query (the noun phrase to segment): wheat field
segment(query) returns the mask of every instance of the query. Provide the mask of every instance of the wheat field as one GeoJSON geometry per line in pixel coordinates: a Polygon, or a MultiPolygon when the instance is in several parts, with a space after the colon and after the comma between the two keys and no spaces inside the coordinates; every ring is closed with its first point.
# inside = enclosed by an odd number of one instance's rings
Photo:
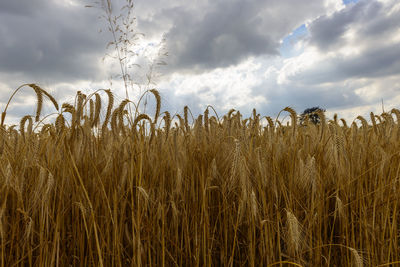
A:
{"type": "Polygon", "coordinates": [[[155,110],[147,114],[140,113],[137,105],[128,100],[116,104],[111,90],[99,90],[90,95],[77,92],[75,103],[59,104],[50,94],[35,84],[26,84],[17,89],[35,91],[37,98],[36,115],[22,117],[19,125],[7,125],[7,108],[2,112],[0,136],[0,210],[1,266],[373,266],[400,266],[400,179],[400,111],[396,109],[377,115],[371,113],[370,124],[361,115],[349,125],[344,119],[327,120],[321,111],[321,124],[299,123],[296,111],[289,107],[282,110],[292,120],[287,124],[255,112],[248,118],[243,118],[239,111],[233,110],[220,118],[211,106],[194,119],[188,107],[174,117],[167,111],[162,112],[160,96],[156,89],[146,92],[156,101],[155,110]],[[52,105],[58,111],[47,123],[41,111],[44,104],[52,105]]]}

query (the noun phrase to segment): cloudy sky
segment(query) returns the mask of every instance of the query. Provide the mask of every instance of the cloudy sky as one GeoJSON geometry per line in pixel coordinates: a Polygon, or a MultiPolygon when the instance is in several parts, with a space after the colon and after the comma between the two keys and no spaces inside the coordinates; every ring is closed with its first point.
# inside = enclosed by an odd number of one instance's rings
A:
{"type": "MultiPolygon", "coordinates": [[[[128,88],[133,99],[147,88],[158,88],[163,98],[163,109],[173,113],[182,111],[187,104],[196,115],[203,111],[208,105],[212,105],[221,116],[233,107],[248,116],[254,107],[261,115],[276,116],[285,106],[291,106],[299,113],[310,107],[319,106],[327,110],[327,116],[332,117],[336,113],[350,122],[358,115],[368,116],[370,111],[381,114],[383,101],[385,110],[400,107],[400,3],[395,0],[186,0],[136,0],[133,14],[136,18],[135,31],[144,34],[131,49],[139,55],[131,58],[130,63],[138,63],[141,67],[134,67],[128,71],[136,84],[128,88]],[[155,67],[151,77],[152,84],[146,85],[146,74],[150,73],[151,61],[155,67]],[[168,65],[157,65],[162,60],[168,65]],[[168,56],[163,56],[163,52],[168,52],[168,56]]],[[[103,60],[104,54],[115,55],[115,50],[105,48],[112,39],[106,21],[98,18],[105,11],[98,7],[86,8],[94,2],[83,0],[0,0],[0,104],[2,109],[15,88],[24,83],[36,83],[52,93],[60,102],[72,102],[76,91],[80,90],[88,94],[99,88],[112,88],[121,101],[125,96],[125,89],[120,79],[114,78],[110,86],[110,76],[120,73],[118,62],[110,56],[103,60]]],[[[34,113],[34,94],[27,88],[18,94],[11,104],[6,121],[11,122],[24,115],[34,113]]],[[[117,16],[125,0],[113,0],[113,10],[117,16]]]]}

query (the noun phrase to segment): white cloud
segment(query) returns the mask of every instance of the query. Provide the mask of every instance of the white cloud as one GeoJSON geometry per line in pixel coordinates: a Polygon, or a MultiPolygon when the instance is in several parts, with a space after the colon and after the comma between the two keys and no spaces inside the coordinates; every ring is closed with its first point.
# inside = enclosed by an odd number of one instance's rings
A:
{"type": "Polygon", "coordinates": [[[345,5],[344,5],[342,0],[326,0],[325,3],[325,7],[327,11],[326,13],[327,15],[331,15],[335,12],[342,10],[344,7],[345,9],[345,5]]]}
{"type": "Polygon", "coordinates": [[[208,103],[218,110],[225,112],[231,108],[242,109],[247,107],[250,101],[253,106],[259,106],[268,103],[264,96],[252,94],[252,88],[262,83],[262,77],[257,75],[261,65],[256,63],[253,58],[251,58],[238,65],[223,69],[216,69],[207,73],[186,75],[176,74],[172,75],[170,84],[160,84],[160,88],[170,86],[173,90],[174,97],[182,98],[188,101],[187,105],[192,105],[192,107],[198,110],[204,110],[208,103]]]}

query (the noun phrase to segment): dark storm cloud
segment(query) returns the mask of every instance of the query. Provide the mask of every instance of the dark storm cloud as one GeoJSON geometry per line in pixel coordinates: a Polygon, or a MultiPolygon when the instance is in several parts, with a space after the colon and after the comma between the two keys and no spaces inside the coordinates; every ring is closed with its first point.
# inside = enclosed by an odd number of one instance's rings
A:
{"type": "Polygon", "coordinates": [[[351,57],[343,59],[338,62],[336,67],[337,71],[339,77],[343,78],[358,77],[360,78],[365,77],[373,78],[378,77],[382,77],[394,75],[398,75],[400,72],[400,43],[394,43],[389,45],[384,45],[380,47],[370,49],[363,54],[356,57],[351,57]]]}
{"type": "MultiPolygon", "coordinates": [[[[373,16],[374,19],[372,20],[365,17],[362,23],[364,23],[365,27],[361,27],[360,34],[364,37],[373,38],[377,36],[381,36],[387,34],[387,33],[392,34],[396,30],[400,29],[400,9],[395,10],[389,13],[389,10],[388,10],[382,6],[382,3],[371,3],[369,8],[367,12],[364,12],[364,16],[369,16],[373,16]]],[[[388,8],[392,8],[391,4],[388,8]]]]}
{"type": "MultiPolygon", "coordinates": [[[[164,71],[171,74],[176,71],[189,72],[200,72],[237,64],[250,56],[269,55],[278,55],[279,41],[296,27],[304,23],[304,19],[310,19],[325,11],[324,1],[298,0],[295,5],[290,0],[274,1],[248,0],[241,1],[237,0],[197,1],[190,5],[186,1],[180,0],[163,1],[159,0],[137,1],[134,15],[138,17],[138,32],[144,32],[148,38],[155,38],[164,32],[167,39],[167,50],[171,56],[167,59],[168,67],[164,71]]],[[[92,1],[83,2],[75,1],[75,5],[67,5],[67,0],[15,0],[0,2],[0,73],[21,73],[27,80],[40,81],[44,79],[48,82],[71,82],[75,80],[104,78],[99,61],[106,52],[105,45],[110,39],[109,33],[98,34],[97,30],[104,27],[104,23],[96,18],[103,11],[96,9],[86,9],[82,7],[92,1]]],[[[115,0],[116,16],[124,1],[115,0]]]]}
{"type": "Polygon", "coordinates": [[[174,13],[180,13],[178,26],[173,28],[167,35],[168,42],[170,50],[178,53],[175,55],[176,61],[172,63],[178,68],[197,67],[208,69],[212,69],[218,67],[226,67],[230,65],[236,64],[248,56],[264,54],[270,54],[274,55],[278,54],[277,48],[279,44],[277,40],[273,40],[260,29],[260,22],[261,18],[253,15],[257,14],[255,11],[256,6],[252,3],[243,2],[239,3],[235,2],[231,3],[223,2],[216,5],[214,10],[208,13],[198,21],[192,20],[191,14],[184,13],[184,10],[175,10],[174,13]]]}
{"type": "MultiPolygon", "coordinates": [[[[178,71],[183,72],[199,73],[217,68],[222,68],[237,64],[251,56],[269,55],[274,56],[279,55],[280,40],[295,28],[303,24],[305,20],[313,18],[326,10],[324,1],[288,1],[234,0],[221,0],[197,3],[200,8],[194,8],[182,1],[163,8],[155,8],[155,12],[144,15],[139,15],[139,26],[150,29],[152,24],[157,30],[166,32],[167,50],[170,55],[168,59],[168,72],[178,71]]],[[[160,5],[161,1],[151,0],[156,7],[160,5]]]]}
{"type": "Polygon", "coordinates": [[[44,10],[48,1],[42,0],[33,0],[29,1],[23,0],[13,0],[9,1],[5,0],[0,2],[0,15],[2,16],[6,14],[10,14],[24,16],[28,16],[33,14],[38,13],[42,10],[44,10]],[[26,7],[29,6],[29,8],[26,7]]]}
{"type": "Polygon", "coordinates": [[[361,1],[337,12],[336,12],[330,16],[326,15],[322,16],[311,23],[308,28],[310,33],[310,43],[318,47],[320,50],[325,51],[328,49],[334,49],[343,45],[347,41],[343,38],[348,30],[356,29],[356,37],[359,42],[364,42],[382,37],[387,33],[391,33],[400,27],[400,10],[389,12],[393,5],[381,3],[375,0],[369,1],[361,1]]]}
{"type": "Polygon", "coordinates": [[[99,25],[97,19],[98,13],[89,11],[81,6],[61,6],[62,1],[18,1],[3,1],[0,5],[1,14],[0,19],[0,72],[7,73],[20,73],[32,82],[38,82],[44,79],[49,82],[67,82],[82,79],[94,78],[99,71],[98,62],[104,52],[105,43],[104,36],[97,33],[99,25]]]}
{"type": "Polygon", "coordinates": [[[310,34],[309,42],[325,54],[329,52],[335,55],[329,57],[298,73],[289,78],[293,82],[301,82],[308,85],[322,83],[329,83],[338,82],[352,78],[377,78],[400,74],[400,44],[399,40],[392,41],[393,34],[400,30],[400,9],[392,11],[393,5],[383,3],[376,1],[360,1],[360,2],[333,14],[330,16],[324,16],[316,20],[309,26],[310,34]],[[352,49],[359,49],[358,53],[350,54],[345,56],[336,50],[346,47],[352,49]],[[343,38],[349,30],[353,30],[351,39],[343,38]]]}
{"type": "MultiPolygon", "coordinates": [[[[359,17],[361,12],[360,8],[356,8],[353,5],[353,8],[347,8],[330,16],[323,16],[317,19],[309,26],[309,30],[311,35],[311,43],[315,44],[322,50],[333,47],[337,44],[354,21],[359,17]]],[[[361,4],[356,6],[359,7],[361,4]]]]}
{"type": "Polygon", "coordinates": [[[400,50],[397,48],[400,47],[400,43],[392,43],[394,44],[382,45],[378,47],[374,47],[358,55],[344,57],[339,55],[325,60],[289,77],[289,80],[293,83],[300,83],[306,85],[313,85],[318,84],[340,82],[351,78],[355,79],[360,78],[380,78],[388,76],[397,75],[400,73],[400,50]]]}

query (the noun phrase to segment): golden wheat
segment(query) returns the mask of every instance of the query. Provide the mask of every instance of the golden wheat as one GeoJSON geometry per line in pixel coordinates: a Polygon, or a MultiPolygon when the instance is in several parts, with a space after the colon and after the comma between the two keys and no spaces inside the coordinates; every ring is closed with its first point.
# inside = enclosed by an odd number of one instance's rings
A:
{"type": "MultiPolygon", "coordinates": [[[[18,126],[3,124],[0,130],[0,266],[229,266],[268,266],[291,264],[297,266],[386,266],[400,261],[398,201],[399,190],[398,167],[400,163],[399,121],[391,119],[393,112],[398,119],[400,112],[396,109],[378,116],[371,113],[371,125],[359,115],[362,127],[353,122],[349,128],[344,120],[336,116],[328,123],[323,112],[317,113],[322,121],[318,124],[298,122],[296,110],[285,108],[292,118],[289,124],[261,115],[254,109],[247,119],[237,110],[230,110],[221,121],[211,105],[190,121],[188,106],[171,118],[169,111],[162,112],[158,91],[149,91],[157,100],[153,117],[141,112],[129,113],[127,105],[133,104],[138,112],[138,106],[126,99],[114,107],[114,94],[105,89],[109,102],[104,108],[105,116],[100,118],[102,100],[98,91],[88,96],[78,92],[75,104],[64,103],[53,122],[43,123],[37,104],[36,115],[22,117],[18,126]],[[210,107],[216,116],[209,116],[210,107]],[[265,127],[259,118],[266,118],[265,127]]],[[[36,89],[36,93],[51,99],[40,87],[25,85],[36,89]]],[[[7,106],[2,114],[4,123],[7,106]]]]}

